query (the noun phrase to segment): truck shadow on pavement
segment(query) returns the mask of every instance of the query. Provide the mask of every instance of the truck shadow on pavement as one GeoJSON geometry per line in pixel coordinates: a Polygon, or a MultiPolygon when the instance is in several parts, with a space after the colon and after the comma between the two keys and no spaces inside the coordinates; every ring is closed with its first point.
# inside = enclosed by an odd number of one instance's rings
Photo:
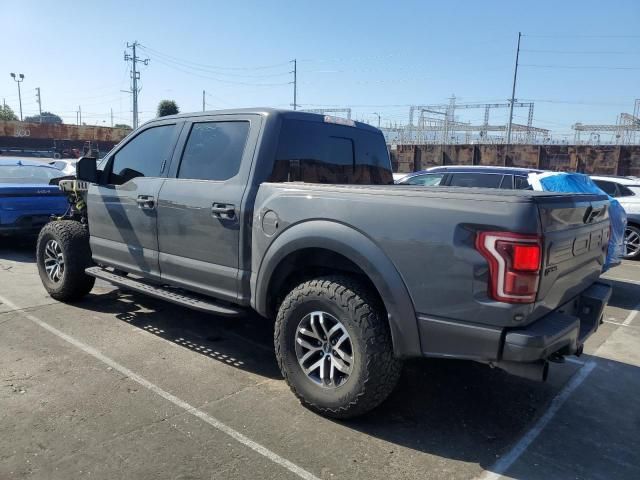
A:
{"type": "Polygon", "coordinates": [[[608,306],[630,310],[635,308],[640,300],[640,284],[632,283],[620,280],[608,279],[606,280],[613,286],[613,293],[609,301],[608,306]]]}
{"type": "Polygon", "coordinates": [[[37,237],[33,236],[10,236],[6,237],[0,236],[0,260],[4,259],[24,263],[36,263],[36,247],[37,237]]]}
{"type": "Polygon", "coordinates": [[[106,293],[97,293],[94,287],[94,293],[74,305],[91,311],[111,314],[120,320],[190,350],[233,367],[248,371],[269,378],[282,378],[276,362],[273,344],[273,322],[253,314],[238,318],[219,317],[188,309],[160,300],[120,290],[112,290],[106,293]]]}
{"type": "MultiPolygon", "coordinates": [[[[540,412],[558,390],[558,386],[527,381],[473,362],[428,359],[407,361],[397,389],[381,406],[364,416],[354,420],[334,422],[340,425],[403,447],[435,455],[479,463],[488,468],[496,458],[540,412]]],[[[255,314],[240,318],[223,318],[192,311],[144,296],[115,290],[103,293],[99,289],[75,306],[92,311],[112,314],[118,319],[216,361],[272,379],[281,379],[273,348],[273,323],[255,314]]]]}

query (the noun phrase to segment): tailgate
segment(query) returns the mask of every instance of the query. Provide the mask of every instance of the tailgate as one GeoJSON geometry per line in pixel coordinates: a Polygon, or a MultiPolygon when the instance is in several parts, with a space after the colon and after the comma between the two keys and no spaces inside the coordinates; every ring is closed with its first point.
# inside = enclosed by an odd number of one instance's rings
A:
{"type": "Polygon", "coordinates": [[[544,244],[544,256],[536,306],[533,315],[533,320],[564,304],[586,289],[599,278],[605,260],[609,235],[609,199],[604,195],[578,194],[562,195],[537,198],[544,244]]]}

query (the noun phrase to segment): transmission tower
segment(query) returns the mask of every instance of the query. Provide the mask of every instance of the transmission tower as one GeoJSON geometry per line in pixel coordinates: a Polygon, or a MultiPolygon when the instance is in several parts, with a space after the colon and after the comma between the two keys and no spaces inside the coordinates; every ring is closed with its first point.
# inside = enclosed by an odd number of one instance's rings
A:
{"type": "Polygon", "coordinates": [[[131,70],[130,75],[132,80],[130,93],[132,94],[132,126],[134,130],[138,127],[138,96],[140,89],[138,86],[138,81],[140,78],[140,74],[136,64],[141,63],[148,66],[149,58],[141,59],[137,56],[136,47],[140,45],[136,40],[131,44],[127,42],[127,49],[131,49],[132,53],[130,56],[125,50],[124,57],[125,62],[131,62],[131,70]]]}
{"type": "Polygon", "coordinates": [[[604,133],[608,133],[612,135],[612,141],[617,145],[627,145],[634,144],[638,133],[640,130],[640,99],[635,99],[633,114],[625,113],[621,113],[618,117],[616,124],[589,124],[575,123],[572,127],[575,133],[574,142],[577,144],[581,143],[581,133],[586,132],[590,133],[589,140],[593,139],[594,134],[604,133]]]}

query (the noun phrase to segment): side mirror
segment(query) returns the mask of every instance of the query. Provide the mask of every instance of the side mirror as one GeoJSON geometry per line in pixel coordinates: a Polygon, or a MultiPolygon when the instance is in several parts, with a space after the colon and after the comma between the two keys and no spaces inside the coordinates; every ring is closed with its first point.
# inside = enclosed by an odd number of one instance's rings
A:
{"type": "Polygon", "coordinates": [[[91,183],[97,184],[98,182],[97,159],[94,157],[86,157],[83,156],[77,161],[76,166],[76,175],[77,179],[91,183]]]}

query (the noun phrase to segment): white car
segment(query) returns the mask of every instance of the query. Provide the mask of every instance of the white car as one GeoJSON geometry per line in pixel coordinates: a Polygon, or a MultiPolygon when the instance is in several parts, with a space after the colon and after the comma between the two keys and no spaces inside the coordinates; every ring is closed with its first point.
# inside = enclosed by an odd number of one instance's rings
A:
{"type": "Polygon", "coordinates": [[[77,159],[58,159],[53,161],[49,162],[49,166],[50,165],[59,170],[63,172],[64,175],[76,175],[76,167],[77,159]]]}
{"type": "Polygon", "coordinates": [[[625,258],[630,259],[636,259],[640,258],[640,178],[634,177],[602,176],[591,176],[591,179],[603,190],[618,201],[624,209],[627,215],[627,227],[625,231],[625,258]]]}

